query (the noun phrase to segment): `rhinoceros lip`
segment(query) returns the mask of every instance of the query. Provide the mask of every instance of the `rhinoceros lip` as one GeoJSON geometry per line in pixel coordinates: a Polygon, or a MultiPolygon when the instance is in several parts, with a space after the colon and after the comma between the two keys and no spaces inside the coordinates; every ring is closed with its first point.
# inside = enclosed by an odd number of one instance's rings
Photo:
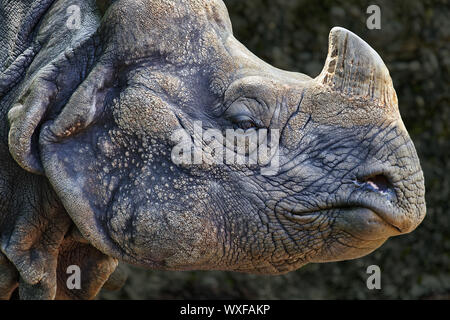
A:
{"type": "Polygon", "coordinates": [[[335,205],[315,210],[308,210],[295,212],[283,210],[281,213],[278,209],[277,211],[300,223],[304,223],[306,219],[315,218],[322,215],[326,215],[335,220],[334,227],[342,228],[343,225],[352,226],[350,230],[344,230],[352,236],[361,240],[370,241],[385,239],[389,237],[399,235],[403,233],[399,227],[392,223],[390,217],[394,214],[383,211],[378,208],[369,207],[360,205],[335,205]],[[332,215],[334,211],[339,211],[338,215],[332,215]],[[374,236],[370,235],[373,233],[375,234],[374,236]]]}
{"type": "Polygon", "coordinates": [[[344,220],[347,212],[349,216],[351,211],[351,213],[356,212],[358,215],[358,219],[365,220],[369,224],[371,224],[373,229],[378,229],[379,233],[380,233],[378,237],[371,239],[366,240],[376,240],[386,238],[393,236],[399,235],[403,233],[394,223],[392,223],[390,217],[389,219],[390,213],[382,212],[378,210],[371,207],[349,207],[351,208],[343,209],[342,213],[344,220]]]}

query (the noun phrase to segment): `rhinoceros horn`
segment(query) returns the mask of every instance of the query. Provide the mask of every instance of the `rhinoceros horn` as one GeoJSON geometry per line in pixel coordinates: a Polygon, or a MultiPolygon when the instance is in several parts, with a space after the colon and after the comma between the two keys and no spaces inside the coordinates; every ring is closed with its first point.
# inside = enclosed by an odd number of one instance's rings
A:
{"type": "Polygon", "coordinates": [[[387,68],[379,55],[363,40],[353,33],[345,29],[338,27],[334,27],[330,32],[328,53],[324,68],[316,80],[330,88],[334,91],[339,92],[349,97],[360,98],[370,100],[380,106],[398,109],[397,97],[387,68]]]}

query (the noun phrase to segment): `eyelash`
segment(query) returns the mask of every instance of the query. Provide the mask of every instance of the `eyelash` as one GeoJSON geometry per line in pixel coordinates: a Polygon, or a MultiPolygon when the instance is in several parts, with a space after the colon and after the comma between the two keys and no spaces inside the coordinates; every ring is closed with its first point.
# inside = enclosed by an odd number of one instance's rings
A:
{"type": "Polygon", "coordinates": [[[258,128],[258,126],[254,121],[250,119],[245,119],[247,120],[242,120],[237,122],[236,125],[241,129],[246,130],[254,128],[258,128]]]}
{"type": "Polygon", "coordinates": [[[235,129],[241,129],[245,131],[256,128],[263,128],[264,124],[258,119],[254,119],[249,111],[249,107],[244,103],[236,102],[231,104],[226,110],[224,114],[225,118],[227,118],[232,124],[235,129]]]}

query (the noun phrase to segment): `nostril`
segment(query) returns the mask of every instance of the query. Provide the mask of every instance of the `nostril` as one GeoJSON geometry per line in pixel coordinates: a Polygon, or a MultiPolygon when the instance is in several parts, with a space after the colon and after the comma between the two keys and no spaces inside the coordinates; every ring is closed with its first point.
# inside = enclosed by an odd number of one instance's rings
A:
{"type": "Polygon", "coordinates": [[[381,174],[376,175],[365,178],[362,182],[365,183],[373,189],[377,191],[385,192],[393,189],[393,187],[389,180],[385,175],[381,174]]]}

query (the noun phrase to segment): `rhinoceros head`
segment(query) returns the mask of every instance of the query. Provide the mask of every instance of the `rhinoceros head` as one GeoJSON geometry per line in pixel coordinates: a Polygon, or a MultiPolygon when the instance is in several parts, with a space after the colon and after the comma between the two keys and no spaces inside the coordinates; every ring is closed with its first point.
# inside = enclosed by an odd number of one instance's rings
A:
{"type": "MultiPolygon", "coordinates": [[[[46,175],[71,218],[85,238],[103,253],[130,263],[167,270],[214,269],[261,273],[284,273],[309,263],[350,259],[366,255],[384,243],[388,237],[411,232],[425,216],[424,181],[417,154],[400,117],[396,94],[388,71],[379,55],[358,36],[342,28],[333,28],[330,33],[328,53],[322,73],[315,78],[299,73],[280,70],[264,62],[247,50],[233,35],[228,13],[222,1],[190,0],[165,1],[159,0],[119,0],[110,5],[100,21],[93,18],[51,62],[37,59],[33,81],[10,112],[10,150],[16,161],[29,171],[46,175]]],[[[50,30],[44,22],[37,37],[48,39],[50,30]]],[[[64,3],[52,8],[54,15],[65,10],[64,3]]]]}

